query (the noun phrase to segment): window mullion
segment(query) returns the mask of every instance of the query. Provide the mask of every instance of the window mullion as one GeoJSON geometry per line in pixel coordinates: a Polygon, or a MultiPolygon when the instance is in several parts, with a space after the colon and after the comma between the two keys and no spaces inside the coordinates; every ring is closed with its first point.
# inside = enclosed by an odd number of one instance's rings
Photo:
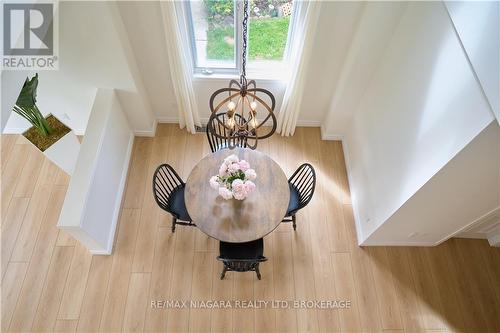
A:
{"type": "Polygon", "coordinates": [[[188,28],[188,34],[190,41],[189,45],[191,53],[192,68],[196,71],[196,69],[200,67],[199,66],[197,56],[197,49],[196,44],[194,38],[194,31],[192,15],[191,9],[191,5],[189,1],[187,1],[184,5],[184,11],[185,15],[183,16],[183,20],[185,24],[188,28]]]}

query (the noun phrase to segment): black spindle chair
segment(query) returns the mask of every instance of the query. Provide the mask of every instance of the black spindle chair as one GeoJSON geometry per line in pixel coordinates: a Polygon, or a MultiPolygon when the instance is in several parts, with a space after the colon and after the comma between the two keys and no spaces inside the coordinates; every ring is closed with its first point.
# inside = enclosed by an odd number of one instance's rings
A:
{"type": "MultiPolygon", "coordinates": [[[[206,131],[207,136],[208,140],[212,153],[213,153],[223,148],[227,148],[228,144],[227,139],[223,139],[216,136],[209,130],[212,125],[216,132],[216,133],[222,136],[225,136],[229,134],[229,130],[224,127],[218,120],[220,120],[223,124],[227,120],[227,116],[225,112],[221,112],[216,115],[216,117],[211,120],[211,123],[207,124],[206,131]]],[[[237,137],[236,140],[236,146],[244,148],[247,147],[247,139],[244,137],[237,137]]],[[[234,114],[234,118],[237,123],[241,125],[245,123],[246,119],[239,114],[234,114]]]]}
{"type": "Polygon", "coordinates": [[[264,245],[262,238],[254,241],[242,243],[231,243],[220,241],[220,254],[217,258],[218,260],[223,262],[224,267],[220,277],[221,281],[224,278],[227,271],[245,272],[250,271],[255,271],[258,279],[260,280],[261,276],[259,268],[259,264],[268,260],[263,255],[264,245]]]}
{"type": "Polygon", "coordinates": [[[307,163],[304,163],[298,168],[288,180],[290,192],[290,197],[289,204],[286,215],[282,222],[293,222],[293,229],[296,230],[296,213],[307,205],[312,198],[315,190],[316,180],[316,174],[313,166],[307,163]]]}
{"type": "Polygon", "coordinates": [[[173,168],[173,167],[168,164],[162,164],[155,171],[152,184],[154,197],[159,207],[168,212],[172,215],[172,232],[175,232],[175,228],[177,224],[191,226],[196,226],[192,221],[187,211],[184,196],[185,184],[181,178],[173,168]]]}

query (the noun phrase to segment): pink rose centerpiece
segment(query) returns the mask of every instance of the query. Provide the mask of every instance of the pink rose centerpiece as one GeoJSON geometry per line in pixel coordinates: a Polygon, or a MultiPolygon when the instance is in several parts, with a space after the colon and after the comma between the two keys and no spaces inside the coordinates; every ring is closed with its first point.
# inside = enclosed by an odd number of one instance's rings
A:
{"type": "Polygon", "coordinates": [[[219,174],[210,178],[210,185],[213,189],[217,190],[220,196],[227,200],[232,199],[243,200],[255,189],[255,185],[252,181],[256,179],[257,176],[255,170],[251,169],[249,163],[244,160],[240,160],[236,155],[232,154],[224,159],[224,161],[219,169],[219,174]]]}

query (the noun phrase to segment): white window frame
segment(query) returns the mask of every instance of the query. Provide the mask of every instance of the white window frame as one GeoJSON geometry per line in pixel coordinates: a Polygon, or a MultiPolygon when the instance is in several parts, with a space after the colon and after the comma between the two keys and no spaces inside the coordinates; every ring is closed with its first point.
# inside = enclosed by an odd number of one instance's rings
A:
{"type": "MultiPolygon", "coordinates": [[[[204,77],[231,76],[240,74],[242,66],[242,36],[243,8],[243,1],[238,0],[234,0],[235,22],[235,57],[234,61],[235,67],[211,66],[198,66],[197,61],[198,63],[191,7],[191,1],[184,2],[185,24],[188,28],[189,42],[189,48],[191,52],[190,56],[192,63],[192,67],[196,76],[204,77]]],[[[246,68],[247,72],[247,76],[276,79],[284,77],[287,73],[286,67],[289,62],[289,50],[293,37],[293,33],[296,22],[295,15],[292,14],[288,30],[287,41],[284,52],[282,61],[270,61],[267,65],[265,60],[257,65],[248,60],[246,68]]],[[[293,1],[293,6],[292,13],[296,13],[297,1],[293,1]]],[[[250,34],[250,24],[249,26],[248,34],[250,34]]],[[[247,48],[252,46],[248,44],[247,48]]]]}

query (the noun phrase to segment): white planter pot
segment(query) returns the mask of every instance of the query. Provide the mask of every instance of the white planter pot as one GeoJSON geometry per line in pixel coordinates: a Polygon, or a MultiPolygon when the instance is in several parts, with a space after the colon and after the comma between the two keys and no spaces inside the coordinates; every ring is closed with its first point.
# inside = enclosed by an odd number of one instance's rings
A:
{"type": "MultiPolygon", "coordinates": [[[[41,152],[55,164],[71,176],[75,168],[80,149],[80,143],[75,133],[71,129],[70,131],[49,147],[45,151],[41,152]]],[[[62,123],[58,118],[51,114],[50,114],[45,117],[53,116],[62,123]]],[[[31,141],[27,140],[32,144],[38,149],[31,141]]]]}
{"type": "Polygon", "coordinates": [[[77,137],[73,131],[70,131],[42,153],[47,157],[54,163],[62,169],[71,176],[75,168],[80,148],[80,143],[77,137]]]}

